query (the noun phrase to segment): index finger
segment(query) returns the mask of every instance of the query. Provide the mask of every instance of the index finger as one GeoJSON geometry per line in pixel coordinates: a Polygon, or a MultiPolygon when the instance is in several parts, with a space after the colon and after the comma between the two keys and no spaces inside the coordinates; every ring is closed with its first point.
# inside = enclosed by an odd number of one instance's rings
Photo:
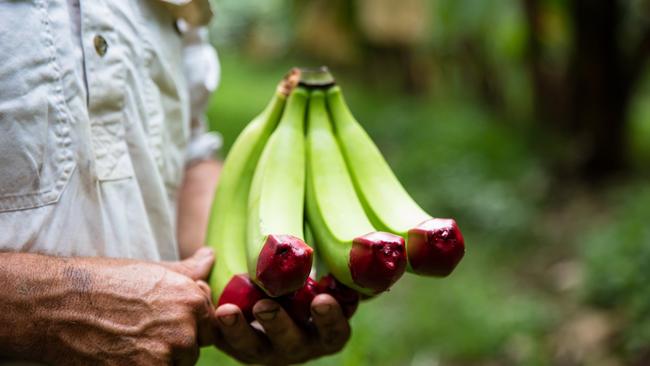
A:
{"type": "Polygon", "coordinates": [[[236,305],[230,304],[223,304],[217,308],[216,313],[219,323],[219,327],[227,345],[223,350],[239,360],[250,363],[262,363],[270,353],[270,346],[262,334],[249,325],[241,311],[236,305]]]}
{"type": "Polygon", "coordinates": [[[276,353],[278,353],[288,360],[302,360],[309,350],[303,346],[304,342],[306,336],[277,302],[269,299],[262,299],[255,304],[253,311],[256,318],[262,326],[276,353]]]}

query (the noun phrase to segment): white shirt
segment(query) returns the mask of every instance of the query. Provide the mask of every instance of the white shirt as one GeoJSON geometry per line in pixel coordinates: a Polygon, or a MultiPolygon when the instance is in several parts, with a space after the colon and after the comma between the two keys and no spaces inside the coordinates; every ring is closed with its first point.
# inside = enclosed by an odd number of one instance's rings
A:
{"type": "Polygon", "coordinates": [[[122,0],[82,0],[80,6],[78,0],[18,0],[0,3],[0,250],[44,253],[68,256],[103,256],[161,260],[178,259],[175,230],[176,216],[176,195],[187,158],[215,148],[217,140],[204,134],[200,116],[210,91],[216,87],[219,71],[215,52],[206,42],[205,30],[193,27],[182,36],[174,24],[180,17],[193,24],[205,24],[211,15],[207,0],[170,0],[164,1],[122,0]]]}

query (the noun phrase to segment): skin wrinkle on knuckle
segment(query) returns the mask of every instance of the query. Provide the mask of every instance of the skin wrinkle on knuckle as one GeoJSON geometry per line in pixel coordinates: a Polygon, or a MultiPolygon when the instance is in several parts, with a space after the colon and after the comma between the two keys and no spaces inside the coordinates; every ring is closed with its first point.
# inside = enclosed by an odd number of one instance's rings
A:
{"type": "Polygon", "coordinates": [[[201,290],[201,295],[205,304],[206,305],[211,306],[212,304],[212,294],[211,290],[206,283],[203,285],[199,285],[199,286],[201,290]]]}
{"type": "Polygon", "coordinates": [[[190,288],[192,289],[187,289],[182,293],[178,293],[178,299],[179,303],[190,309],[194,313],[196,313],[203,309],[204,309],[205,297],[201,291],[197,288],[190,288]]]}
{"type": "Polygon", "coordinates": [[[178,273],[177,271],[171,270],[164,266],[160,266],[162,273],[160,277],[158,282],[160,286],[169,289],[173,289],[177,291],[182,291],[193,285],[194,281],[192,280],[184,274],[178,273]]]}
{"type": "Polygon", "coordinates": [[[177,332],[175,339],[173,343],[175,348],[186,350],[195,348],[197,345],[197,340],[196,331],[193,326],[185,326],[177,332]]]}
{"type": "Polygon", "coordinates": [[[203,310],[208,300],[207,296],[197,285],[195,290],[192,296],[192,304],[194,308],[201,310],[203,310]]]}
{"type": "Polygon", "coordinates": [[[179,263],[178,268],[180,273],[186,276],[190,277],[194,274],[195,270],[185,261],[183,261],[179,263]]]}
{"type": "Polygon", "coordinates": [[[201,289],[200,295],[201,299],[201,303],[196,305],[200,310],[206,309],[210,310],[213,308],[212,303],[211,293],[207,292],[206,292],[201,289]]]}

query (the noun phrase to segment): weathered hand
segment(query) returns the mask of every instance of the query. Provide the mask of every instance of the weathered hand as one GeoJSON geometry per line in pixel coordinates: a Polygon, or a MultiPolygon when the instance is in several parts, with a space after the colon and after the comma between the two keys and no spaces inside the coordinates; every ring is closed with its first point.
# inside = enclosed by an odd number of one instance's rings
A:
{"type": "Polygon", "coordinates": [[[243,362],[273,365],[283,365],[304,362],[311,359],[340,351],[350,337],[350,327],[339,305],[334,298],[326,294],[320,294],[312,301],[311,308],[313,322],[315,326],[313,330],[305,330],[296,325],[278,303],[267,299],[259,301],[254,307],[253,312],[262,329],[249,325],[246,321],[238,307],[231,304],[222,305],[216,311],[220,330],[220,334],[216,339],[217,346],[225,352],[243,362]]]}
{"type": "Polygon", "coordinates": [[[214,332],[217,323],[207,284],[199,280],[207,277],[214,260],[213,252],[203,249],[184,262],[160,264],[149,262],[99,258],[75,258],[54,260],[57,264],[53,272],[61,274],[59,280],[51,284],[49,290],[32,293],[35,300],[30,318],[34,326],[42,328],[43,337],[38,359],[53,364],[88,365],[192,365],[196,362],[200,345],[215,344],[214,332]]]}

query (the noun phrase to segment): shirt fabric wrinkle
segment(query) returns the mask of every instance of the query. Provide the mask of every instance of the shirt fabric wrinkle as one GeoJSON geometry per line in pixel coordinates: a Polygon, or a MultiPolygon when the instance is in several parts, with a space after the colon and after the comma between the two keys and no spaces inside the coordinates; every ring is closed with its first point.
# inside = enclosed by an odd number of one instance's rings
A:
{"type": "MultiPolygon", "coordinates": [[[[167,1],[107,0],[21,0],[0,3],[0,90],[0,250],[35,252],[66,256],[103,256],[158,260],[177,260],[178,256],[175,228],[176,218],[175,191],[179,186],[188,156],[208,155],[220,144],[207,146],[205,141],[216,137],[205,132],[202,117],[207,97],[216,87],[219,71],[217,57],[201,28],[189,26],[185,34],[178,35],[173,22],[207,5],[207,0],[196,0],[172,4],[167,1]],[[199,149],[199,153],[189,155],[187,151],[199,149]],[[102,53],[97,47],[102,45],[106,46],[102,53]],[[193,74],[187,75],[188,65],[193,74]]],[[[190,23],[200,25],[194,15],[189,15],[190,23]]]]}

